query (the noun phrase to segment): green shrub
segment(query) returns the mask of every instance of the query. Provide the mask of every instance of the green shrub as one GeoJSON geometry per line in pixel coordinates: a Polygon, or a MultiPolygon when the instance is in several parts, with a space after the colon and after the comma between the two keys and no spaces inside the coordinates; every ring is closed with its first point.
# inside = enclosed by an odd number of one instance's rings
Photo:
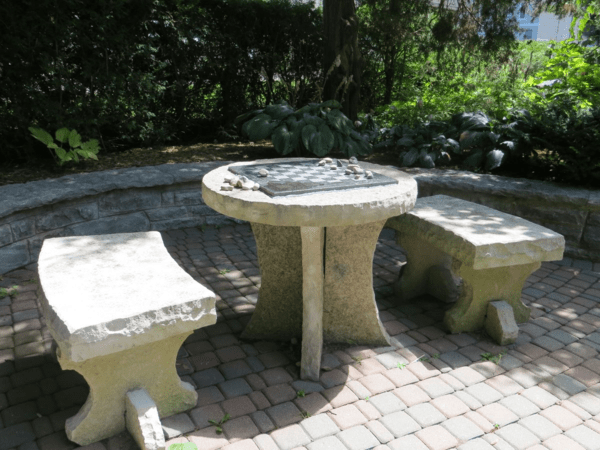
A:
{"type": "Polygon", "coordinates": [[[307,156],[311,154],[321,158],[334,149],[342,151],[347,157],[371,154],[372,148],[369,140],[372,135],[369,131],[358,132],[353,123],[341,111],[342,105],[333,99],[319,104],[312,103],[295,111],[287,102],[283,101],[270,105],[263,109],[255,110],[239,116],[235,121],[236,125],[241,125],[242,134],[252,141],[259,141],[265,139],[271,139],[276,150],[281,155],[287,155],[293,152],[298,156],[307,156]]]}
{"type": "Polygon", "coordinates": [[[62,165],[69,161],[79,162],[79,158],[88,159],[98,159],[96,155],[99,151],[99,145],[98,140],[94,139],[82,142],[79,133],[75,130],[70,130],[66,128],[62,128],[56,131],[55,137],[58,144],[54,142],[53,136],[41,128],[29,127],[29,130],[34,138],[40,141],[46,145],[59,165],[62,165]],[[63,147],[64,146],[68,145],[69,151],[63,147]]]}

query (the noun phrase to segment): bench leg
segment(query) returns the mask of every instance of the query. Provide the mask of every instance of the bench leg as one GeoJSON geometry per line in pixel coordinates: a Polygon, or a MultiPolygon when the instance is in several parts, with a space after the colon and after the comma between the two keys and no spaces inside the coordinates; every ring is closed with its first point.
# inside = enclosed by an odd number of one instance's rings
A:
{"type": "Polygon", "coordinates": [[[62,357],[59,350],[59,363],[64,370],[76,370],[85,378],[91,388],[88,399],[77,414],[66,421],[65,431],[70,440],[82,446],[88,445],[119,433],[126,429],[125,413],[126,409],[126,396],[129,391],[144,388],[156,405],[160,417],[167,417],[192,408],[197,404],[197,394],[192,386],[188,383],[181,381],[176,371],[176,356],[183,342],[191,333],[187,332],[157,342],[132,348],[124,351],[79,362],[73,362],[62,357]]]}
{"type": "Polygon", "coordinates": [[[453,272],[464,280],[459,299],[453,307],[445,313],[444,322],[450,332],[455,333],[474,331],[483,328],[489,301],[501,300],[505,301],[512,306],[516,322],[520,323],[528,321],[530,314],[530,309],[521,302],[521,293],[524,283],[529,276],[541,266],[540,262],[504,267],[476,270],[455,260],[452,267],[453,272]]]}
{"type": "Polygon", "coordinates": [[[406,251],[407,263],[400,274],[399,278],[394,284],[394,291],[399,301],[406,301],[411,299],[428,293],[428,281],[429,271],[432,267],[437,266],[451,267],[452,259],[449,255],[439,250],[431,245],[427,242],[418,238],[413,235],[397,232],[397,243],[406,251]]]}
{"type": "Polygon", "coordinates": [[[308,379],[314,381],[319,381],[323,339],[323,295],[324,273],[323,259],[324,239],[324,228],[320,227],[301,227],[303,275],[303,318],[301,371],[300,375],[301,379],[308,379]]]}

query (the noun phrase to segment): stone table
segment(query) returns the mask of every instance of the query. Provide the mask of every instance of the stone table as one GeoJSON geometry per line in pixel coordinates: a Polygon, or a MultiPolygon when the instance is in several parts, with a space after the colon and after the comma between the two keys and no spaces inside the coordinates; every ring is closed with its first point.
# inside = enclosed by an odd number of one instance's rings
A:
{"type": "MultiPolygon", "coordinates": [[[[302,337],[301,379],[319,380],[322,340],[330,342],[353,342],[368,345],[388,345],[389,338],[379,319],[373,288],[372,263],[378,237],[387,219],[407,212],[415,205],[417,194],[417,183],[408,175],[393,168],[360,162],[360,167],[396,179],[398,184],[286,196],[271,197],[261,191],[221,190],[225,177],[231,175],[227,165],[209,172],[203,179],[202,192],[205,203],[222,214],[250,222],[256,241],[261,274],[261,284],[257,306],[242,336],[251,339],[288,340],[302,337]]],[[[309,161],[303,158],[284,158],[236,164],[260,164],[309,161]]]]}

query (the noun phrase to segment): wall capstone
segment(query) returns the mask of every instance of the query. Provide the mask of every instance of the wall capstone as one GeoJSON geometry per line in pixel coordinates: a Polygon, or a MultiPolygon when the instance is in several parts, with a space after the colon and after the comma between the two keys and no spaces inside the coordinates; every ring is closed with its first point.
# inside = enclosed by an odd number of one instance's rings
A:
{"type": "MultiPolygon", "coordinates": [[[[155,230],[160,231],[210,225],[218,225],[244,222],[223,216],[204,204],[201,193],[201,180],[206,173],[232,161],[216,161],[204,163],[171,164],[88,173],[20,184],[0,186],[0,275],[36,262],[44,239],[51,237],[103,234],[155,230]]],[[[403,169],[417,180],[420,197],[443,194],[461,198],[519,216],[565,235],[567,256],[600,261],[600,191],[572,188],[544,182],[440,169],[403,169]]]]}

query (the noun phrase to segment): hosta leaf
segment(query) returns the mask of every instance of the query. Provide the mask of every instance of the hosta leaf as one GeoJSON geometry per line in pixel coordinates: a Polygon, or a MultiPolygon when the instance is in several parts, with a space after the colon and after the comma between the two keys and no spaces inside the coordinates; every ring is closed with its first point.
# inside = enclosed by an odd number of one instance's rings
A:
{"type": "Polygon", "coordinates": [[[461,150],[460,145],[456,140],[449,138],[447,140],[446,138],[446,143],[444,146],[445,148],[449,148],[455,153],[461,154],[461,150]]]}
{"type": "Polygon", "coordinates": [[[388,139],[384,141],[378,143],[373,146],[376,150],[393,148],[394,144],[394,142],[392,139],[388,139]]]}
{"type": "Polygon", "coordinates": [[[63,149],[57,146],[55,149],[56,154],[61,161],[67,161],[71,159],[70,156],[68,159],[67,156],[67,152],[63,149]]]}
{"type": "Polygon", "coordinates": [[[325,108],[338,109],[338,110],[342,108],[342,106],[340,102],[336,100],[329,100],[322,103],[321,106],[325,108]]]}
{"type": "Polygon", "coordinates": [[[505,155],[501,150],[495,149],[487,153],[486,159],[485,168],[488,172],[496,168],[500,167],[504,159],[505,155]]]}
{"type": "Polygon", "coordinates": [[[286,104],[276,104],[267,106],[264,110],[264,114],[266,114],[277,120],[282,120],[293,114],[294,110],[290,106],[286,104]]]}
{"type": "Polygon", "coordinates": [[[301,137],[302,135],[302,142],[304,146],[307,150],[312,152],[311,147],[311,140],[317,133],[317,128],[313,125],[307,125],[302,128],[301,137]]]}
{"type": "Polygon", "coordinates": [[[412,147],[414,144],[414,140],[408,137],[403,137],[396,142],[396,144],[402,147],[412,147]]]}
{"type": "Polygon", "coordinates": [[[343,137],[344,141],[342,145],[342,149],[341,149],[346,157],[359,156],[361,152],[358,142],[349,137],[343,137]]]}
{"type": "Polygon", "coordinates": [[[69,135],[68,139],[69,145],[73,148],[77,147],[81,145],[81,137],[77,132],[76,130],[72,130],[69,135]]]}
{"type": "Polygon", "coordinates": [[[293,133],[291,133],[286,124],[282,124],[273,132],[272,137],[272,141],[275,148],[277,152],[281,155],[286,155],[290,153],[294,150],[294,144],[293,133]]]}
{"type": "Polygon", "coordinates": [[[262,113],[264,109],[259,109],[257,110],[251,111],[238,116],[234,121],[234,123],[237,127],[240,123],[245,123],[249,120],[257,115],[262,113]]]}
{"type": "Polygon", "coordinates": [[[406,154],[403,159],[401,163],[401,165],[405,167],[409,167],[413,165],[417,160],[419,156],[419,151],[415,148],[411,148],[406,154]]]}
{"type": "Polygon", "coordinates": [[[248,137],[251,141],[259,141],[268,138],[271,134],[272,130],[279,124],[279,121],[272,120],[270,116],[264,113],[258,115],[249,121],[249,123],[246,128],[246,132],[248,137]]]}
{"type": "Polygon", "coordinates": [[[465,167],[472,168],[480,168],[482,165],[484,158],[484,153],[481,149],[477,151],[473,152],[470,156],[465,159],[463,163],[465,167]]]}
{"type": "MultiPolygon", "coordinates": [[[[421,149],[419,156],[419,163],[420,167],[427,168],[431,168],[435,167],[434,161],[432,157],[427,151],[426,149],[421,149]]],[[[433,156],[434,155],[436,154],[432,152],[433,156]]]]}
{"type": "Polygon", "coordinates": [[[339,109],[334,109],[327,113],[327,121],[332,128],[340,132],[346,136],[348,136],[353,129],[353,124],[339,109]]]}
{"type": "Polygon", "coordinates": [[[464,118],[460,126],[460,130],[478,131],[482,131],[489,130],[489,118],[483,114],[479,113],[476,113],[464,118]]]}
{"type": "Polygon", "coordinates": [[[466,131],[461,134],[460,141],[460,145],[461,149],[466,149],[474,147],[484,146],[490,142],[489,132],[481,131],[466,131]]]}
{"type": "Polygon", "coordinates": [[[503,141],[498,145],[506,149],[512,154],[513,154],[516,152],[517,148],[517,144],[513,141],[503,141]]]}
{"type": "Polygon", "coordinates": [[[444,151],[442,151],[438,156],[438,157],[436,160],[437,163],[441,165],[449,164],[451,162],[451,158],[450,154],[444,151]]]}
{"type": "Polygon", "coordinates": [[[55,134],[55,136],[56,140],[62,143],[66,143],[68,140],[70,133],[70,131],[66,128],[62,128],[58,130],[57,130],[55,134]]]}
{"type": "Polygon", "coordinates": [[[316,126],[314,127],[319,127],[326,122],[322,119],[314,115],[312,115],[308,113],[304,113],[302,117],[306,124],[316,126]]]}
{"type": "Polygon", "coordinates": [[[46,145],[52,144],[54,140],[53,138],[49,133],[44,130],[40,128],[32,127],[28,128],[34,138],[40,141],[46,145]]]}

